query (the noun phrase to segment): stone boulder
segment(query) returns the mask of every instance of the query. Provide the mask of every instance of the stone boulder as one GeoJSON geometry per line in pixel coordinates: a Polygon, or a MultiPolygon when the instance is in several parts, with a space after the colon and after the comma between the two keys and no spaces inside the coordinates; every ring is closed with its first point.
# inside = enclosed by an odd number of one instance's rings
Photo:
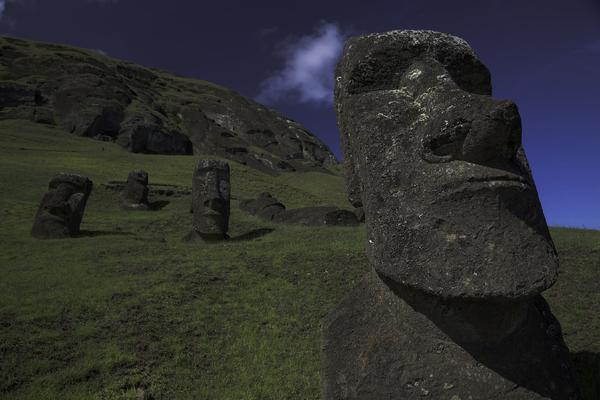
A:
{"type": "Polygon", "coordinates": [[[35,217],[31,233],[33,237],[42,239],[53,238],[61,238],[75,236],[80,233],[80,226],[87,201],[93,187],[93,183],[86,177],[79,175],[62,173],[55,176],[50,180],[48,192],[44,195],[35,217]]]}

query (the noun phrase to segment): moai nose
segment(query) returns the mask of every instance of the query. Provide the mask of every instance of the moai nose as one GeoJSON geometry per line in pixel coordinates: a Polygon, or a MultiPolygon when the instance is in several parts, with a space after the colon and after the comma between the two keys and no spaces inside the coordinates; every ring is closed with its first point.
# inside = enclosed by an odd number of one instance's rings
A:
{"type": "Polygon", "coordinates": [[[515,155],[521,143],[521,122],[517,107],[512,101],[505,101],[491,100],[488,104],[462,116],[449,120],[445,120],[441,127],[433,130],[432,135],[424,140],[424,158],[430,162],[446,162],[456,160],[461,160],[481,164],[492,164],[505,163],[511,161],[515,155]]]}
{"type": "Polygon", "coordinates": [[[494,101],[493,106],[488,111],[476,116],[471,124],[471,128],[465,137],[462,146],[461,159],[475,163],[502,162],[507,162],[513,159],[521,143],[521,122],[517,107],[512,101],[494,101]]]}

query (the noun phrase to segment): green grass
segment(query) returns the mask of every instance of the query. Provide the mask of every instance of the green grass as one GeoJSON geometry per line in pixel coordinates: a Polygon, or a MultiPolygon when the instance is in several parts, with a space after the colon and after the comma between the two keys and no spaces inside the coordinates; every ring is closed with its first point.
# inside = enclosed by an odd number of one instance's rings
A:
{"type": "MultiPolygon", "coordinates": [[[[348,208],[341,176],[317,173],[289,174],[273,177],[232,162],[232,214],[229,235],[235,238],[256,229],[269,228],[275,230],[259,238],[206,245],[184,243],[181,239],[190,229],[189,196],[162,198],[170,203],[160,211],[131,213],[119,210],[119,195],[100,186],[111,180],[124,180],[129,170],[140,168],[148,170],[151,182],[189,186],[196,157],[130,154],[115,145],[72,136],[54,128],[18,121],[0,121],[0,342],[0,399],[319,399],[319,321],[368,269],[364,254],[365,228],[314,228],[272,225],[238,211],[238,201],[268,190],[290,207],[330,204],[348,208]],[[50,177],[60,171],[83,173],[95,183],[82,226],[87,235],[68,240],[35,240],[29,236],[33,216],[50,177]]],[[[546,296],[563,325],[566,339],[586,377],[588,396],[598,395],[598,359],[600,352],[599,282],[600,232],[553,228],[553,235],[564,263],[559,283],[546,296]]]]}

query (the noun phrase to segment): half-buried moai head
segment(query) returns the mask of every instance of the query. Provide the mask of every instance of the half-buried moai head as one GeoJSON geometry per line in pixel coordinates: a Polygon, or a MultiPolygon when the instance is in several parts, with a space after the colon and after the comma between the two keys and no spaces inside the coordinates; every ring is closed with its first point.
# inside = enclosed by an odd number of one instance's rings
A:
{"type": "Polygon", "coordinates": [[[230,172],[228,164],[224,162],[215,160],[200,160],[194,172],[192,188],[193,224],[193,230],[202,238],[206,240],[216,240],[223,239],[227,237],[230,209],[230,172]]]}
{"type": "Polygon", "coordinates": [[[376,271],[394,282],[444,297],[520,299],[533,295],[551,286],[557,278],[557,258],[521,143],[521,121],[516,105],[512,101],[492,99],[490,74],[465,41],[451,35],[428,31],[393,31],[351,38],[337,67],[335,92],[337,113],[348,176],[349,198],[357,206],[364,205],[368,234],[368,255],[376,271]]]}
{"type": "Polygon", "coordinates": [[[31,233],[33,237],[40,238],[60,238],[77,235],[80,231],[80,227],[86,203],[92,189],[93,183],[86,177],[78,175],[61,173],[53,177],[49,183],[49,189],[44,196],[35,217],[31,233]]]}
{"type": "Polygon", "coordinates": [[[123,206],[127,209],[141,209],[143,210],[148,209],[148,172],[141,170],[134,170],[129,173],[126,186],[123,193],[123,206]]]}

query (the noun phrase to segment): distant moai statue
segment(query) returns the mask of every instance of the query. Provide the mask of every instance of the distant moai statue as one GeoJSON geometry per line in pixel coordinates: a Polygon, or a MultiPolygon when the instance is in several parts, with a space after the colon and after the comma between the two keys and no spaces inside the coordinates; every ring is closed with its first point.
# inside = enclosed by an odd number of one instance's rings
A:
{"type": "Polygon", "coordinates": [[[141,170],[137,170],[129,172],[127,182],[122,194],[123,204],[123,208],[130,210],[149,210],[148,195],[148,172],[141,170]]]}
{"type": "Polygon", "coordinates": [[[80,226],[87,201],[93,186],[93,182],[86,177],[80,175],[61,173],[54,176],[49,183],[49,188],[42,200],[35,217],[31,233],[33,237],[45,239],[48,238],[62,238],[77,235],[80,231],[80,226]]]}
{"type": "Polygon", "coordinates": [[[572,400],[580,397],[559,324],[540,294],[557,280],[558,257],[551,239],[521,142],[521,121],[514,102],[491,98],[491,75],[464,40],[442,33],[427,31],[394,31],[350,38],[336,69],[335,97],[351,203],[364,207],[368,235],[367,252],[372,270],[322,322],[322,383],[325,400],[354,399],[366,400],[431,398],[435,399],[572,400]]]}
{"type": "Polygon", "coordinates": [[[193,227],[188,239],[199,238],[206,241],[228,239],[227,235],[230,211],[230,172],[229,165],[223,161],[213,160],[200,160],[194,172],[192,186],[193,227]]]}

